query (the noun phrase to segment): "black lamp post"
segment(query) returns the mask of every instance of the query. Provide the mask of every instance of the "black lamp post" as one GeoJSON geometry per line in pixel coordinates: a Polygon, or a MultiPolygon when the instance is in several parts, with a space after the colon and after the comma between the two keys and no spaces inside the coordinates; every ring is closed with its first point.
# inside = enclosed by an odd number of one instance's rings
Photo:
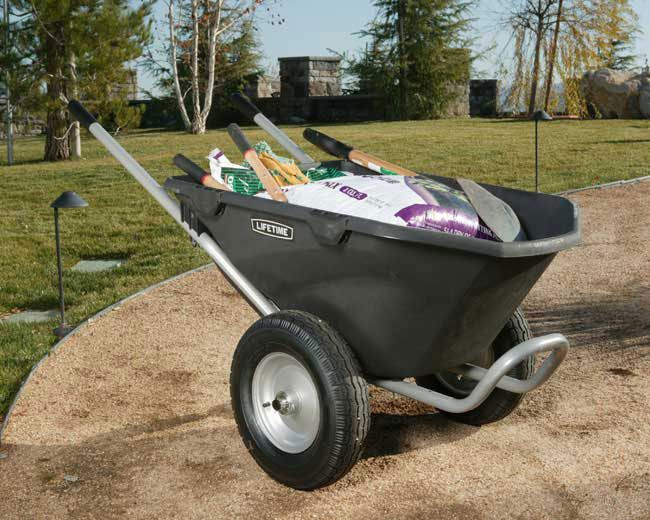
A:
{"type": "Polygon", "coordinates": [[[535,186],[536,192],[539,192],[539,132],[538,127],[540,121],[552,121],[553,119],[548,113],[543,110],[538,110],[540,111],[535,112],[532,119],[535,121],[535,186]]]}
{"type": "Polygon", "coordinates": [[[89,204],[74,192],[70,191],[65,191],[50,205],[54,210],[55,235],[58,272],[59,301],[60,307],[60,326],[54,329],[54,334],[60,339],[67,335],[73,328],[66,325],[65,318],[64,292],[63,285],[62,259],[61,254],[60,239],[59,216],[59,209],[83,208],[89,204]]]}

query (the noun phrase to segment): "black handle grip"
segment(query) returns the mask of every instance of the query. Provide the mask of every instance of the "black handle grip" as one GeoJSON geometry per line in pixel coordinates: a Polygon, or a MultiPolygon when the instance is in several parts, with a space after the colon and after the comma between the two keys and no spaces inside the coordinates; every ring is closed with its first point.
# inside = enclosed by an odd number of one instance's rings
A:
{"type": "Polygon", "coordinates": [[[88,129],[93,123],[97,122],[95,118],[91,115],[79,101],[75,100],[71,100],[68,104],[68,108],[71,113],[81,124],[84,128],[88,129]]]}
{"type": "Polygon", "coordinates": [[[229,125],[227,129],[228,133],[233,141],[241,152],[242,154],[246,154],[252,147],[250,143],[239,126],[234,123],[229,125]]]}
{"type": "Polygon", "coordinates": [[[200,184],[203,184],[203,180],[206,175],[208,175],[201,167],[183,155],[179,154],[174,157],[173,162],[175,166],[176,166],[188,175],[195,181],[200,184]]]}
{"type": "Polygon", "coordinates": [[[250,99],[241,93],[236,93],[231,96],[231,101],[240,112],[252,120],[254,119],[256,115],[260,114],[261,112],[251,101],[250,99]]]}
{"type": "Polygon", "coordinates": [[[335,157],[344,159],[348,159],[349,154],[353,149],[353,148],[326,135],[310,128],[307,128],[303,133],[303,137],[308,141],[322,150],[335,157]]]}

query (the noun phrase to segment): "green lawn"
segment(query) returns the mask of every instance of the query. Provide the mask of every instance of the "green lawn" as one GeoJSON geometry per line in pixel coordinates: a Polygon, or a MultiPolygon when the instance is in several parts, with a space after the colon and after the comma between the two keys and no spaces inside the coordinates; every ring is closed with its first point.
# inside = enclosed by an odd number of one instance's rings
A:
{"type": "MultiPolygon", "coordinates": [[[[99,275],[67,272],[65,280],[69,320],[74,325],[110,304],[148,285],[207,262],[207,257],[199,250],[191,248],[185,235],[119,165],[93,139],[84,139],[84,160],[53,164],[40,162],[43,146],[42,138],[24,138],[15,143],[18,164],[10,168],[0,161],[1,224],[0,229],[0,314],[10,313],[15,309],[48,309],[57,307],[56,271],[51,203],[62,190],[75,190],[91,204],[87,209],[65,211],[62,216],[62,237],[65,267],[69,267],[81,259],[122,258],[128,260],[121,268],[99,275]]],[[[376,123],[327,126],[323,130],[366,151],[412,168],[450,176],[459,176],[530,190],[534,185],[533,127],[531,123],[496,120],[457,120],[396,123],[376,123]]],[[[542,126],[542,189],[550,192],[647,175],[650,162],[650,121],[557,121],[542,126]]],[[[174,172],[169,161],[179,151],[200,162],[213,147],[220,146],[234,159],[238,157],[225,131],[212,131],[203,136],[191,136],[176,132],[138,132],[120,137],[122,143],[160,182],[174,172]]],[[[0,324],[0,418],[33,363],[39,359],[54,342],[51,323],[37,326],[0,324]]],[[[302,128],[290,127],[287,132],[298,141],[302,128]]],[[[254,139],[262,138],[261,132],[251,130],[247,133],[254,139]]],[[[305,146],[315,157],[325,158],[311,146],[305,146]]]]}

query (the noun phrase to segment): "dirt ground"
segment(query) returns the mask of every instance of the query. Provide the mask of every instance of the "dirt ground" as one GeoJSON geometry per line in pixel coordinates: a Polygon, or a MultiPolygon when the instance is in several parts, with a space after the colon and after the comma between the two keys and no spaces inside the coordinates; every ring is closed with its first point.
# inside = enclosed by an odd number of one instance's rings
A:
{"type": "Polygon", "coordinates": [[[650,183],[572,195],[583,209],[585,246],[559,256],[524,304],[535,333],[565,332],[574,347],[565,363],[547,385],[529,395],[515,414],[498,424],[477,428],[451,423],[439,415],[379,391],[373,390],[373,423],[363,459],[343,480],[324,490],[307,493],[292,491],[267,478],[247,453],[238,436],[232,416],[227,383],[231,355],[239,338],[256,316],[215,270],[190,275],[127,303],[89,325],[41,366],[19,399],[0,446],[0,517],[5,518],[289,518],[561,518],[650,519],[650,276],[650,187],[650,183]]]}

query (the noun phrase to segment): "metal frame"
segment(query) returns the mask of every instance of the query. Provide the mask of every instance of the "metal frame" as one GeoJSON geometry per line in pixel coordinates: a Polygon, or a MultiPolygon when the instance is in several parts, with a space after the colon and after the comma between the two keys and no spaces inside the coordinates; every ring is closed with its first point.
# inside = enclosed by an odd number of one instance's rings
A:
{"type": "Polygon", "coordinates": [[[502,356],[488,369],[466,364],[452,371],[479,382],[468,397],[460,399],[451,397],[422,387],[415,384],[402,381],[376,379],[368,381],[379,387],[416,400],[439,409],[452,413],[463,413],[475,409],[484,402],[495,388],[500,388],[507,391],[517,393],[526,393],[540,386],[549,379],[567,355],[569,348],[569,341],[562,334],[551,334],[523,342],[510,350],[502,356]],[[520,380],[506,375],[509,371],[530,356],[543,352],[550,352],[549,356],[529,379],[520,380]]]}
{"type": "MultiPolygon", "coordinates": [[[[474,409],[484,402],[495,388],[517,393],[525,393],[542,385],[553,373],[565,358],[569,348],[569,341],[562,334],[552,334],[523,342],[504,354],[488,369],[466,364],[451,371],[479,382],[468,397],[460,399],[429,390],[415,384],[393,380],[369,379],[369,383],[401,395],[414,399],[441,410],[453,413],[463,413],[474,409]],[[541,352],[550,352],[549,356],[532,376],[526,380],[521,380],[505,375],[514,367],[530,356],[541,352]]],[[[206,252],[219,268],[250,302],[260,315],[265,316],[278,312],[279,308],[267,298],[238,270],[217,243],[206,233],[199,234],[193,230],[182,220],[180,206],[132,156],[98,123],[93,121],[87,128],[127,170],[160,204],[198,245],[206,252]]],[[[262,114],[257,123],[274,133],[283,134],[269,120],[272,130],[266,123],[265,118],[262,114]]],[[[312,159],[308,155],[304,159],[312,159]]]]}
{"type": "Polygon", "coordinates": [[[278,307],[261,293],[234,265],[225,253],[213,239],[206,233],[198,234],[187,225],[181,218],[180,206],[132,156],[126,152],[116,140],[97,122],[93,122],[88,128],[92,135],[104,145],[107,149],[174,219],[197,244],[199,244],[231,282],[239,289],[260,315],[265,316],[278,311],[278,307]]]}

